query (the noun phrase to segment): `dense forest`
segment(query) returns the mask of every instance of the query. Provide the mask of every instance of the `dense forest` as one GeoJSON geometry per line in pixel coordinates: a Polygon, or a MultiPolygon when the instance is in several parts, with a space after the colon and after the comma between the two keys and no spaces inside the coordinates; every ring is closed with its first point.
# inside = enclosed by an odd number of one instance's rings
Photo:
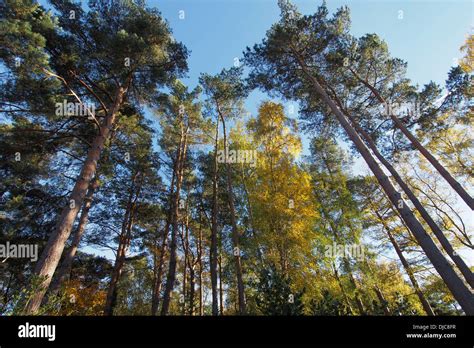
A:
{"type": "Polygon", "coordinates": [[[190,52],[184,43],[176,41],[166,17],[140,0],[90,0],[87,5],[68,0],[49,0],[48,8],[32,0],[4,0],[0,5],[0,213],[0,314],[5,315],[317,315],[345,316],[374,315],[474,315],[474,294],[472,221],[474,172],[473,103],[474,35],[467,36],[459,61],[447,73],[445,85],[430,82],[420,87],[406,76],[407,62],[392,56],[385,40],[373,33],[357,37],[351,34],[349,7],[341,7],[332,14],[323,1],[312,14],[303,14],[289,1],[279,0],[280,17],[260,40],[242,48],[242,56],[218,74],[201,73],[198,85],[185,85],[190,52]],[[256,90],[265,94],[254,115],[243,107],[250,93],[256,90]],[[38,256],[22,257],[20,252],[36,251],[38,256]],[[303,151],[303,137],[309,139],[309,151],[303,151]],[[368,169],[353,171],[355,161],[368,169]]]}

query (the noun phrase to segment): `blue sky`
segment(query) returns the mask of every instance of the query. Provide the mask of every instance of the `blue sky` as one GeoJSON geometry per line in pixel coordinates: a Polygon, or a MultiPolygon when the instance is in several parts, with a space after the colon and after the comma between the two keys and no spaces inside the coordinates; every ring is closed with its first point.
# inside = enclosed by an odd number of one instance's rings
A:
{"type": "MultiPolygon", "coordinates": [[[[351,9],[352,33],[358,37],[367,33],[376,33],[387,42],[393,55],[408,61],[408,76],[418,84],[423,85],[431,80],[443,84],[454,58],[460,58],[459,49],[474,24],[474,7],[472,1],[378,1],[362,0],[336,1],[328,0],[327,4],[330,12],[343,5],[347,5],[351,9]],[[403,18],[399,19],[401,13],[403,18]]],[[[245,47],[261,41],[266,31],[279,18],[279,11],[276,0],[149,0],[147,4],[158,8],[169,22],[177,40],[181,41],[192,51],[189,60],[189,84],[195,85],[200,72],[217,73],[222,69],[232,66],[236,57],[240,57],[245,47]],[[180,12],[184,10],[184,19],[180,19],[180,12]]],[[[322,1],[314,0],[294,1],[302,13],[312,13],[322,1]]],[[[254,112],[259,101],[259,95],[249,99],[247,104],[249,111],[254,112]]]]}

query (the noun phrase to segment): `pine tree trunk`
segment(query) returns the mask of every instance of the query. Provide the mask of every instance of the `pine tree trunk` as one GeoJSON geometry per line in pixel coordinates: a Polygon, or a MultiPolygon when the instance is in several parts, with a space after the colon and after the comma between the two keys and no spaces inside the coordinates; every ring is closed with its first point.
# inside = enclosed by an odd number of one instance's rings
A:
{"type": "Polygon", "coordinates": [[[162,242],[160,255],[158,265],[157,274],[154,283],[153,287],[152,306],[151,315],[157,315],[160,299],[160,295],[162,283],[163,270],[165,258],[166,248],[166,243],[168,238],[172,217],[172,211],[173,213],[172,205],[174,193],[175,180],[178,174],[178,165],[181,159],[181,146],[177,148],[176,158],[173,165],[173,169],[169,193],[169,201],[168,199],[169,206],[162,242]]]}
{"type": "Polygon", "coordinates": [[[473,295],[458,276],[431,238],[426,232],[409,207],[403,200],[400,195],[370,153],[357,133],[333,101],[329,97],[320,84],[309,72],[307,67],[298,55],[295,56],[298,61],[306,76],[310,79],[315,91],[328,106],[335,115],[341,125],[364,159],[391,202],[397,209],[425,253],[450,290],[453,295],[467,315],[474,315],[474,302],[473,295]]]}
{"type": "Polygon", "coordinates": [[[217,275],[218,253],[217,237],[218,231],[218,222],[217,218],[218,210],[218,196],[217,192],[218,178],[218,162],[217,158],[218,148],[219,119],[217,118],[216,122],[215,141],[214,158],[212,198],[213,202],[212,210],[211,223],[211,232],[210,255],[209,254],[210,260],[211,288],[212,288],[212,315],[217,316],[219,312],[218,305],[217,275]]]}
{"type": "Polygon", "coordinates": [[[352,268],[347,257],[343,257],[343,262],[348,271],[349,279],[351,283],[354,288],[354,298],[358,308],[360,316],[361,315],[367,315],[367,313],[363,302],[360,296],[360,291],[359,286],[358,286],[352,271],[352,268]]]}
{"type": "Polygon", "coordinates": [[[62,211],[54,231],[50,236],[47,243],[35,268],[34,275],[42,278],[41,288],[36,293],[28,302],[25,308],[25,314],[34,314],[39,308],[43,298],[50,284],[53,275],[59,262],[66,243],[70,235],[74,221],[82,205],[90,183],[95,173],[97,165],[101,155],[102,150],[109,136],[120,108],[122,104],[127,88],[120,86],[117,91],[114,102],[100,129],[100,134],[96,136],[90,148],[80,174],[71,193],[69,204],[62,211]]]}
{"type": "Polygon", "coordinates": [[[201,216],[201,212],[200,212],[199,228],[198,239],[199,237],[198,244],[198,257],[199,271],[198,275],[199,283],[199,315],[202,316],[204,315],[203,306],[203,279],[202,275],[203,271],[202,252],[202,233],[201,216]]]}
{"type": "MultiPolygon", "coordinates": [[[[441,165],[437,159],[427,150],[405,126],[389,109],[389,115],[397,128],[409,139],[411,143],[436,169],[439,173],[458,194],[471,209],[474,210],[474,199],[462,186],[457,180],[453,178],[443,165],[441,165]]],[[[354,76],[369,89],[372,93],[384,106],[388,106],[384,98],[380,94],[377,89],[361,77],[351,69],[350,69],[354,76]]]]}
{"type": "MultiPolygon", "coordinates": [[[[252,237],[255,241],[256,239],[256,232],[253,215],[249,192],[245,183],[245,179],[243,170],[242,169],[241,174],[243,191],[245,196],[247,209],[248,211],[248,216],[250,225],[252,232],[252,237]]],[[[258,261],[259,261],[261,266],[264,267],[263,253],[261,249],[260,245],[257,244],[256,248],[258,261]]]]}
{"type": "Polygon", "coordinates": [[[350,315],[354,315],[354,311],[351,305],[349,298],[347,294],[340,278],[335,264],[333,262],[333,266],[335,277],[340,288],[345,302],[348,308],[350,315]]]}
{"type": "Polygon", "coordinates": [[[226,132],[225,119],[221,113],[221,119],[223,126],[223,133],[226,164],[226,176],[228,196],[228,201],[229,205],[232,230],[232,238],[234,250],[233,249],[237,281],[239,314],[243,315],[246,311],[246,304],[241,261],[241,256],[239,238],[239,233],[237,225],[233,193],[232,174],[230,164],[227,160],[228,152],[228,148],[226,132]]]}
{"type": "Polygon", "coordinates": [[[162,307],[161,311],[161,315],[167,315],[168,313],[171,300],[171,294],[173,290],[176,276],[177,256],[177,240],[178,228],[179,204],[181,187],[184,174],[184,163],[186,158],[187,140],[187,129],[186,134],[182,135],[182,141],[180,141],[182,148],[182,156],[180,161],[178,174],[176,182],[176,190],[172,207],[173,211],[172,226],[170,249],[170,255],[169,266],[162,307]]]}
{"type": "MultiPolygon", "coordinates": [[[[194,255],[190,249],[189,236],[190,231],[188,209],[189,211],[189,202],[187,200],[186,209],[186,223],[185,244],[186,248],[185,267],[187,266],[189,269],[189,307],[188,314],[193,316],[195,312],[195,279],[196,277],[195,272],[195,268],[197,261],[194,256],[194,255]]],[[[198,249],[198,245],[196,245],[196,255],[199,251],[198,249]]],[[[183,286],[183,290],[187,287],[183,286]]],[[[189,200],[189,195],[187,199],[189,200]]],[[[183,291],[185,294],[186,295],[185,291],[183,291]]]]}
{"type": "Polygon", "coordinates": [[[374,290],[376,293],[377,297],[379,301],[382,306],[383,312],[384,310],[384,315],[389,316],[391,316],[392,315],[390,310],[388,306],[388,302],[385,298],[385,297],[380,288],[376,285],[374,286],[374,290]]]}
{"type": "Polygon", "coordinates": [[[435,221],[431,217],[427,211],[410,188],[401,177],[393,166],[385,158],[378,150],[376,144],[370,136],[348,113],[343,110],[341,103],[336,96],[336,100],[340,108],[346,115],[355,129],[363,138],[370,149],[376,157],[388,170],[397,183],[407,195],[410,200],[431,229],[437,238],[444,250],[456,265],[469,285],[474,289],[474,275],[467,264],[464,261],[456,252],[449,241],[446,237],[441,229],[435,221]]]}
{"type": "MultiPolygon", "coordinates": [[[[159,263],[158,250],[160,250],[160,254],[163,249],[159,248],[160,243],[160,239],[159,239],[161,232],[157,231],[158,232],[156,236],[154,236],[153,243],[152,257],[153,261],[153,273],[152,294],[151,315],[155,315],[153,313],[153,303],[155,299],[155,288],[158,277],[159,263]]],[[[163,233],[164,235],[164,231],[163,229],[163,233]]]]}
{"type": "Polygon", "coordinates": [[[143,174],[141,179],[141,183],[136,187],[135,183],[139,175],[140,177],[140,172],[138,172],[132,177],[132,181],[129,198],[122,227],[122,231],[120,237],[115,261],[108,289],[104,311],[104,315],[109,316],[113,315],[113,311],[116,303],[117,295],[117,286],[121,276],[127,252],[131,242],[131,236],[136,210],[136,202],[140,194],[141,188],[143,181],[143,174]]]}
{"type": "Polygon", "coordinates": [[[157,269],[153,287],[152,306],[151,311],[152,315],[156,315],[158,311],[162,281],[163,272],[166,250],[166,244],[169,232],[170,222],[171,217],[170,216],[168,220],[167,218],[166,226],[163,233],[163,238],[160,250],[160,255],[157,269]]]}
{"type": "Polygon", "coordinates": [[[187,269],[189,257],[189,229],[188,206],[188,202],[186,202],[186,214],[185,223],[183,227],[181,228],[185,230],[183,234],[184,234],[183,245],[184,254],[183,271],[183,282],[182,287],[183,285],[182,296],[183,294],[182,313],[184,315],[186,315],[186,297],[187,291],[186,293],[187,281],[187,269]]]}
{"type": "Polygon", "coordinates": [[[223,280],[222,273],[222,249],[220,250],[220,254],[218,257],[218,262],[219,282],[219,303],[220,315],[223,315],[224,313],[224,302],[223,289],[223,285],[222,278],[223,280]]]}
{"type": "Polygon", "coordinates": [[[192,316],[194,315],[195,311],[195,268],[194,257],[193,259],[193,263],[189,264],[189,309],[188,314],[192,316]]]}
{"type": "Polygon", "coordinates": [[[385,230],[406,272],[421,303],[427,315],[431,316],[435,315],[429,303],[421,290],[408,262],[404,256],[402,251],[398,243],[393,236],[387,224],[384,219],[379,213],[379,212],[374,209],[374,211],[385,230]]]}
{"type": "Polygon", "coordinates": [[[190,283],[189,302],[189,315],[193,316],[194,314],[194,307],[195,287],[195,275],[194,270],[190,270],[190,283]]]}
{"type": "Polygon", "coordinates": [[[474,210],[474,199],[462,186],[457,180],[453,178],[443,165],[441,165],[437,159],[421,144],[405,126],[395,115],[391,114],[389,115],[395,124],[410,141],[415,148],[422,153],[425,158],[433,165],[439,173],[458,194],[471,209],[474,210]]]}
{"type": "Polygon", "coordinates": [[[104,316],[112,316],[114,308],[116,304],[117,294],[117,285],[121,275],[125,261],[126,253],[128,249],[126,234],[124,230],[125,234],[121,235],[114,266],[109,284],[104,311],[104,316]]]}
{"type": "Polygon", "coordinates": [[[444,250],[453,261],[461,272],[465,279],[472,288],[474,288],[474,275],[468,266],[461,257],[454,249],[451,244],[435,221],[434,221],[410,188],[400,176],[393,166],[380,154],[372,140],[365,131],[359,128],[364,138],[367,139],[369,146],[372,150],[372,151],[381,162],[390,172],[397,183],[407,195],[410,200],[431,229],[437,238],[444,250]]]}
{"type": "MultiPolygon", "coordinates": [[[[354,288],[354,298],[360,315],[366,315],[366,310],[364,304],[359,295],[359,288],[355,280],[349,260],[345,256],[343,259],[343,263],[346,268],[349,275],[349,279],[351,283],[354,288]]],[[[337,227],[331,217],[324,205],[321,205],[321,211],[322,215],[328,222],[332,233],[334,237],[334,241],[339,244],[341,244],[341,240],[339,235],[337,227]]],[[[333,180],[333,174],[330,168],[326,162],[325,163],[326,167],[332,180],[333,180]]],[[[319,201],[323,201],[316,191],[315,194],[319,201]]],[[[345,215],[344,206],[341,210],[341,215],[345,215]]],[[[337,269],[334,264],[335,271],[337,275],[337,269]]],[[[340,283],[340,287],[342,287],[342,283],[340,283]]],[[[352,312],[352,309],[349,305],[349,307],[352,312]]]]}
{"type": "Polygon", "coordinates": [[[50,286],[50,290],[51,294],[56,294],[60,289],[64,281],[68,279],[70,275],[71,271],[72,265],[73,260],[77,252],[79,244],[85,231],[86,226],[88,221],[88,216],[90,209],[92,205],[93,196],[99,185],[99,179],[97,174],[92,181],[86,195],[82,209],[80,218],[79,223],[75,232],[71,246],[67,251],[62,262],[57,275],[50,286]]]}

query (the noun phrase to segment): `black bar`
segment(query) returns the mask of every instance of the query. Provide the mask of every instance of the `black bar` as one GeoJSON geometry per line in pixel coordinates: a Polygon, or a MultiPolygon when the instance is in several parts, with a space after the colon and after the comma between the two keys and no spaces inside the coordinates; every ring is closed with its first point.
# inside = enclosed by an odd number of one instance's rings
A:
{"type": "Polygon", "coordinates": [[[49,345],[54,346],[75,344],[79,346],[129,345],[135,347],[150,344],[154,346],[172,346],[185,345],[195,347],[201,345],[214,345],[227,346],[231,344],[244,345],[284,345],[288,346],[303,345],[331,345],[346,344],[351,346],[364,345],[394,345],[407,344],[419,346],[446,346],[453,347],[460,346],[473,347],[474,339],[474,317],[209,317],[78,317],[15,316],[17,317],[0,317],[0,347],[49,345]],[[27,322],[31,325],[55,325],[55,341],[50,341],[46,338],[18,338],[20,324],[24,326],[27,322]],[[436,335],[453,334],[457,337],[440,337],[407,338],[407,334],[436,335]]]}

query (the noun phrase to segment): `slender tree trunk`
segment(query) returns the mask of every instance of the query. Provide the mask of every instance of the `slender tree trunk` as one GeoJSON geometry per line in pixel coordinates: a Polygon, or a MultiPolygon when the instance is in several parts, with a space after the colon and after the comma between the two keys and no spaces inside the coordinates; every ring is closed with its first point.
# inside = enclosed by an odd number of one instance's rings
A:
{"type": "Polygon", "coordinates": [[[405,270],[420,301],[427,315],[434,316],[435,314],[426,298],[421,290],[412,270],[408,262],[404,256],[402,251],[398,243],[392,234],[387,224],[384,219],[379,212],[373,209],[379,220],[382,224],[388,236],[390,241],[394,248],[405,270]]]}
{"type": "Polygon", "coordinates": [[[186,206],[186,212],[185,223],[182,228],[186,231],[183,231],[184,236],[183,241],[184,258],[183,271],[183,290],[182,296],[183,294],[183,299],[182,314],[186,316],[186,298],[187,290],[186,292],[187,282],[187,269],[189,257],[189,229],[188,206],[188,201],[187,199],[186,206]]]}
{"type": "MultiPolygon", "coordinates": [[[[194,254],[191,250],[189,243],[189,224],[187,224],[187,232],[186,243],[188,247],[188,250],[190,257],[188,255],[188,260],[187,264],[189,269],[189,306],[188,315],[194,315],[195,309],[196,285],[196,265],[198,261],[194,254]]],[[[200,253],[199,252],[199,248],[196,244],[196,254],[200,253]]]]}
{"type": "Polygon", "coordinates": [[[374,290],[381,305],[385,315],[387,316],[391,316],[392,314],[388,306],[388,301],[386,300],[384,295],[380,288],[376,285],[374,285],[374,290]]]}
{"type": "MultiPolygon", "coordinates": [[[[437,159],[426,149],[396,116],[389,110],[388,114],[397,128],[409,139],[411,143],[436,169],[439,173],[458,194],[471,209],[474,210],[474,199],[462,186],[457,180],[453,178],[443,165],[441,165],[437,159]]],[[[365,85],[382,104],[388,107],[388,104],[375,87],[363,79],[351,69],[351,71],[356,78],[365,85]]]]}
{"type": "MultiPolygon", "coordinates": [[[[397,183],[407,195],[410,200],[431,229],[437,238],[443,248],[456,265],[470,286],[474,289],[474,276],[469,267],[460,256],[456,252],[449,241],[446,237],[441,229],[435,221],[431,217],[427,211],[410,188],[401,177],[393,166],[385,158],[378,150],[376,144],[367,132],[346,112],[345,113],[346,115],[351,122],[356,131],[360,134],[379,161],[387,168],[397,183]]],[[[345,111],[339,99],[335,96],[337,102],[341,110],[345,111]]]]}
{"type": "Polygon", "coordinates": [[[189,302],[189,315],[193,316],[194,315],[195,287],[195,274],[194,269],[191,269],[190,272],[190,283],[189,302]]]}
{"type": "Polygon", "coordinates": [[[367,313],[363,302],[360,296],[360,290],[358,285],[353,274],[352,268],[349,261],[347,257],[343,257],[343,262],[348,271],[349,279],[351,283],[354,288],[354,298],[359,311],[360,315],[366,315],[367,313]]]}
{"type": "Polygon", "coordinates": [[[220,311],[220,315],[223,315],[224,313],[224,308],[223,291],[222,272],[222,250],[220,250],[220,254],[218,257],[218,261],[219,281],[219,301],[220,311]]]}
{"type": "Polygon", "coordinates": [[[65,256],[58,271],[58,274],[53,281],[50,287],[51,294],[56,294],[60,289],[64,281],[68,279],[70,275],[71,271],[72,265],[73,260],[77,252],[79,244],[85,231],[86,226],[88,221],[88,216],[90,209],[92,205],[93,196],[95,192],[99,186],[99,179],[97,174],[92,181],[89,188],[84,201],[78,226],[73,238],[71,246],[67,251],[65,256]]]}
{"type": "Polygon", "coordinates": [[[427,223],[448,255],[453,261],[461,272],[465,279],[472,288],[474,288],[474,276],[469,267],[454,249],[451,244],[435,221],[434,221],[410,188],[400,176],[393,166],[382,156],[375,146],[375,144],[365,131],[359,127],[360,132],[362,132],[362,136],[365,138],[373,152],[380,161],[386,167],[414,205],[419,212],[421,216],[427,223]]]}
{"type": "Polygon", "coordinates": [[[168,217],[165,228],[163,232],[163,237],[161,246],[160,251],[160,256],[158,261],[158,265],[157,269],[156,276],[153,287],[152,306],[152,315],[156,315],[158,310],[160,297],[160,293],[162,284],[162,280],[164,264],[166,251],[166,242],[168,237],[169,231],[170,221],[171,217],[168,217]]]}
{"type": "Polygon", "coordinates": [[[166,250],[166,243],[168,238],[172,217],[172,211],[173,213],[172,205],[174,194],[175,179],[177,178],[178,163],[180,163],[181,151],[181,146],[179,146],[177,150],[176,157],[173,164],[173,169],[169,192],[169,198],[168,202],[169,206],[162,242],[159,260],[158,265],[157,275],[153,286],[152,307],[152,315],[157,315],[160,299],[160,295],[162,283],[163,270],[165,258],[166,250]]]}
{"type": "MultiPolygon", "coordinates": [[[[344,266],[346,267],[350,282],[354,288],[354,298],[360,315],[366,315],[366,310],[363,302],[360,297],[359,292],[359,288],[356,282],[353,274],[352,267],[346,256],[343,259],[344,266]]],[[[329,213],[323,204],[321,206],[321,212],[323,217],[328,221],[330,229],[333,234],[335,243],[341,244],[341,240],[338,231],[337,226],[332,219],[329,213]]],[[[325,165],[329,173],[332,181],[333,179],[333,174],[330,168],[325,161],[325,165]]],[[[315,193],[316,197],[321,201],[323,201],[316,191],[315,193]]],[[[341,210],[341,215],[345,214],[344,207],[341,210]]],[[[337,271],[336,267],[335,269],[336,273],[337,271]]],[[[339,285],[342,286],[342,284],[339,285]]]]}
{"type": "MultiPolygon", "coordinates": [[[[153,306],[155,290],[155,286],[158,278],[158,272],[159,264],[158,249],[161,252],[162,249],[159,249],[160,242],[160,238],[159,240],[161,234],[159,230],[158,230],[156,235],[153,241],[153,249],[152,253],[153,265],[153,275],[152,296],[151,315],[155,315],[153,313],[153,306]]],[[[164,229],[163,232],[164,234],[164,229]]]]}
{"type": "Polygon", "coordinates": [[[184,163],[186,158],[187,140],[187,129],[182,139],[182,155],[179,167],[179,172],[176,182],[176,190],[173,204],[172,205],[173,210],[172,229],[170,247],[170,258],[167,279],[161,312],[161,315],[167,315],[168,313],[171,300],[171,294],[173,290],[176,276],[177,256],[177,242],[178,226],[179,204],[181,187],[184,174],[184,163]]]}
{"type": "Polygon", "coordinates": [[[90,148],[80,174],[71,193],[69,204],[62,211],[54,231],[50,236],[47,243],[35,268],[34,275],[42,278],[41,286],[27,304],[25,308],[25,314],[34,314],[39,308],[43,298],[50,284],[53,275],[60,260],[63,250],[68,239],[75,219],[81,207],[90,183],[95,173],[97,165],[103,149],[111,131],[127,90],[128,89],[122,86],[117,89],[114,102],[108,113],[100,130],[100,134],[96,136],[90,148]]]}
{"type": "Polygon", "coordinates": [[[201,216],[201,212],[200,210],[199,217],[199,226],[198,239],[199,237],[198,244],[198,257],[199,271],[198,275],[199,283],[199,315],[202,316],[204,315],[203,306],[203,279],[202,275],[203,271],[202,252],[202,233],[201,216]]]}
{"type": "Polygon", "coordinates": [[[333,263],[334,274],[340,288],[345,302],[351,315],[354,315],[354,311],[352,307],[348,296],[343,285],[338,272],[335,264],[333,263]]]}
{"type": "MultiPolygon", "coordinates": [[[[245,179],[243,169],[241,172],[242,185],[247,205],[249,219],[250,225],[252,232],[252,236],[255,241],[256,239],[256,232],[253,215],[249,192],[245,183],[245,179]]],[[[258,261],[259,261],[262,267],[264,266],[263,253],[259,244],[256,247],[258,261]]]]}
{"type": "Polygon", "coordinates": [[[243,315],[246,311],[246,304],[241,261],[241,254],[239,241],[240,237],[237,225],[233,192],[232,175],[230,164],[227,160],[228,152],[228,146],[227,141],[225,119],[221,113],[221,119],[223,126],[224,145],[226,162],[226,179],[227,183],[228,199],[232,229],[232,238],[234,250],[233,250],[237,281],[238,293],[238,302],[239,314],[243,315]]]}
{"type": "Polygon", "coordinates": [[[218,251],[217,237],[218,231],[218,222],[217,218],[218,212],[218,195],[217,191],[218,179],[218,162],[217,157],[218,147],[219,119],[217,118],[216,122],[215,141],[214,158],[212,198],[213,202],[212,209],[211,224],[211,228],[210,259],[210,271],[211,277],[212,299],[212,315],[217,316],[219,312],[218,305],[217,277],[218,251]]]}
{"type": "Polygon", "coordinates": [[[130,194],[124,219],[122,226],[122,232],[120,236],[116,257],[107,294],[105,307],[104,311],[104,315],[109,316],[113,315],[113,311],[116,303],[117,295],[117,286],[121,276],[127,252],[131,242],[131,236],[136,210],[136,202],[140,194],[143,181],[143,174],[137,172],[132,179],[132,185],[130,190],[130,194]],[[141,175],[141,183],[135,187],[135,183],[139,175],[141,175]]]}
{"type": "Polygon", "coordinates": [[[473,295],[456,273],[428,234],[405,202],[372,156],[355,130],[343,114],[333,102],[313,75],[309,72],[307,67],[297,53],[295,57],[298,61],[304,73],[310,80],[316,92],[329,107],[336,117],[341,125],[364,159],[391,202],[396,207],[403,219],[409,227],[421,247],[450,290],[453,295],[465,312],[469,315],[474,315],[474,302],[473,295]]]}
{"type": "MultiPolygon", "coordinates": [[[[393,314],[392,313],[388,305],[388,301],[387,301],[383,292],[377,284],[376,282],[373,286],[373,288],[378,298],[379,302],[381,305],[385,315],[387,316],[391,316],[393,314]]],[[[374,272],[370,264],[366,258],[364,262],[368,269],[369,273],[370,274],[374,274],[374,272]]]]}
{"type": "Polygon", "coordinates": [[[14,277],[14,275],[11,271],[10,274],[8,281],[6,285],[6,289],[2,289],[3,295],[3,305],[2,310],[6,309],[8,302],[9,302],[8,299],[11,286],[11,283],[14,277]]]}
{"type": "Polygon", "coordinates": [[[104,311],[104,316],[109,316],[113,315],[113,311],[116,304],[117,294],[117,285],[120,278],[125,260],[126,254],[128,248],[126,234],[124,230],[125,234],[121,235],[116,257],[108,289],[104,311]]]}
{"type": "Polygon", "coordinates": [[[470,208],[474,211],[474,199],[462,186],[457,180],[453,178],[443,165],[441,165],[437,159],[420,143],[398,118],[395,115],[391,114],[389,115],[395,124],[410,141],[415,148],[420,151],[423,155],[436,169],[440,174],[448,183],[459,195],[470,208]]]}

